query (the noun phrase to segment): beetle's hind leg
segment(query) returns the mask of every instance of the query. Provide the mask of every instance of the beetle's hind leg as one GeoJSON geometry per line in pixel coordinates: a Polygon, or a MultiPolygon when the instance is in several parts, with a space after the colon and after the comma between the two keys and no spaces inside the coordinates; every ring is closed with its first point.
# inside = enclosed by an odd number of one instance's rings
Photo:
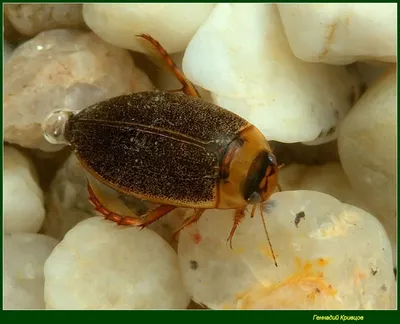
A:
{"type": "Polygon", "coordinates": [[[150,211],[146,215],[142,217],[126,216],[115,213],[104,207],[100,201],[96,196],[92,187],[88,181],[89,200],[94,206],[96,211],[97,211],[104,215],[105,219],[110,220],[115,222],[119,225],[126,225],[135,226],[143,228],[147,226],[157,220],[171,211],[176,208],[175,206],[165,205],[161,205],[150,211]]]}
{"type": "Polygon", "coordinates": [[[178,68],[172,59],[167,52],[160,43],[153,38],[149,35],[145,34],[141,34],[136,36],[147,41],[153,46],[162,57],[166,63],[169,69],[175,76],[182,85],[181,89],[169,91],[174,92],[183,91],[187,95],[196,97],[200,97],[200,96],[193,84],[188,80],[178,68]]]}

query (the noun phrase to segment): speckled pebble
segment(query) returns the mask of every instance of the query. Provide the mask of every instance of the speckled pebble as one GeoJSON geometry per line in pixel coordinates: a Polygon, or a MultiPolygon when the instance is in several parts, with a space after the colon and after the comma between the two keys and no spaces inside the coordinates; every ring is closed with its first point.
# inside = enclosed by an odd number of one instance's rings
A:
{"type": "Polygon", "coordinates": [[[15,51],[4,67],[4,137],[7,142],[14,143],[25,147],[40,149],[46,151],[59,151],[63,146],[50,144],[44,139],[41,126],[46,117],[53,111],[59,109],[79,110],[99,101],[116,96],[146,89],[152,89],[152,85],[146,75],[141,72],[134,64],[128,52],[105,43],[93,33],[69,30],[53,30],[40,33],[34,38],[20,45],[15,51]]]}

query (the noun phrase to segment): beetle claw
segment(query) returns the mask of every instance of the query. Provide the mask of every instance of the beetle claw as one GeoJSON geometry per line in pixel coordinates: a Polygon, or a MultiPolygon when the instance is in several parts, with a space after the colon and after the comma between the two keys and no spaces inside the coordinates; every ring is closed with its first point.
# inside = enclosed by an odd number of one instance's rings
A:
{"type": "MultiPolygon", "coordinates": [[[[240,208],[242,209],[237,209],[235,212],[234,219],[234,223],[229,236],[227,240],[228,243],[229,241],[230,248],[233,249],[232,244],[232,240],[237,228],[245,216],[245,212],[246,208],[240,208]]],[[[254,211],[254,206],[253,209],[254,211]]]]}
{"type": "Polygon", "coordinates": [[[253,218],[255,214],[256,209],[258,205],[253,205],[251,212],[251,218],[253,218]]]}
{"type": "Polygon", "coordinates": [[[227,240],[227,244],[229,241],[229,245],[232,250],[233,250],[232,242],[233,236],[234,235],[230,235],[227,240]]]}

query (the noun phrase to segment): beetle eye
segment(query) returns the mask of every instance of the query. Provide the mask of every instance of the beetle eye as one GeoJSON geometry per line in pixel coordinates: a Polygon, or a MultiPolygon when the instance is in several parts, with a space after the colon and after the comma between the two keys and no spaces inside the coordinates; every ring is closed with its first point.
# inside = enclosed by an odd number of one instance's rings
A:
{"type": "Polygon", "coordinates": [[[273,165],[277,166],[277,161],[275,155],[271,153],[269,153],[268,158],[273,165]]]}
{"type": "Polygon", "coordinates": [[[248,199],[248,202],[251,204],[256,204],[260,202],[261,202],[261,198],[260,194],[256,193],[258,192],[253,192],[248,199]]]}

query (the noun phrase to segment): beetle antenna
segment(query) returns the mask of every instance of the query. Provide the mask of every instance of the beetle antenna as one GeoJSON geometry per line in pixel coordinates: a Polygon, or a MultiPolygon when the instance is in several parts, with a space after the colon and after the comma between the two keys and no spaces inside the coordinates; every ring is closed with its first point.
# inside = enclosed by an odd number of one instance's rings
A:
{"type": "Polygon", "coordinates": [[[267,237],[271,252],[274,262],[276,267],[278,267],[275,254],[273,249],[272,246],[269,235],[267,230],[266,223],[264,218],[263,209],[261,205],[260,206],[260,213],[264,229],[265,232],[267,237]]]}

